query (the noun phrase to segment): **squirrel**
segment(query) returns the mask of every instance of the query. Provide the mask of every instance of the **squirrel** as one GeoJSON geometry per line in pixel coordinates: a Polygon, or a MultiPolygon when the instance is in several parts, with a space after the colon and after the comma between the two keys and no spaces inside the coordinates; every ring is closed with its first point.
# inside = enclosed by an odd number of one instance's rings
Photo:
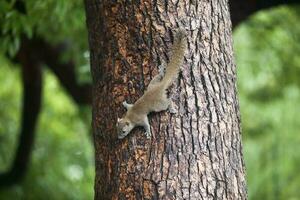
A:
{"type": "Polygon", "coordinates": [[[176,34],[174,42],[172,48],[172,55],[169,63],[166,68],[166,72],[164,74],[164,64],[159,67],[159,74],[154,77],[150,82],[144,94],[133,104],[128,104],[125,100],[122,105],[128,110],[123,118],[117,120],[117,125],[118,138],[122,139],[127,136],[134,127],[138,126],[142,126],[146,130],[145,134],[148,139],[152,136],[149,121],[147,115],[151,112],[158,112],[163,111],[169,109],[171,113],[175,113],[172,107],[172,101],[167,97],[167,93],[166,89],[173,83],[173,79],[177,77],[180,70],[180,66],[183,64],[184,56],[187,44],[186,39],[186,32],[180,29],[176,34]]]}

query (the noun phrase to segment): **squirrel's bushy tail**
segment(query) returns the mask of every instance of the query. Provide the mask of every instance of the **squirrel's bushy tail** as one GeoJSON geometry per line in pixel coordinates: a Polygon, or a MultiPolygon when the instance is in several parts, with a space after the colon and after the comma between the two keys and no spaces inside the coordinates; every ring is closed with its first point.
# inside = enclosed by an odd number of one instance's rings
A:
{"type": "Polygon", "coordinates": [[[176,34],[172,48],[172,54],[169,62],[166,68],[166,72],[164,77],[162,81],[161,81],[164,87],[164,88],[168,88],[172,83],[174,78],[177,77],[178,73],[179,73],[180,67],[183,63],[185,50],[186,50],[187,43],[186,38],[186,33],[184,30],[180,29],[176,34]]]}

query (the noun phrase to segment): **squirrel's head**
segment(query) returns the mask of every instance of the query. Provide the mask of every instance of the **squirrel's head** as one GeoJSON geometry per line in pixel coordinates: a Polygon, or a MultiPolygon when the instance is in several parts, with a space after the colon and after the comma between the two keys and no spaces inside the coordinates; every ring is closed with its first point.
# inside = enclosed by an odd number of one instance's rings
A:
{"type": "Polygon", "coordinates": [[[134,127],[133,125],[128,119],[124,118],[118,118],[117,122],[117,126],[118,138],[121,139],[122,139],[129,134],[129,133],[134,127]]]}

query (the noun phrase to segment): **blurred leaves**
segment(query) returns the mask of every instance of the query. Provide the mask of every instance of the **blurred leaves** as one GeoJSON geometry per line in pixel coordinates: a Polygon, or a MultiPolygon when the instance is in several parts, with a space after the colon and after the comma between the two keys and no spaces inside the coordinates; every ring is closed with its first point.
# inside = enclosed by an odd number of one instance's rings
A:
{"type": "Polygon", "coordinates": [[[15,136],[18,131],[20,120],[21,101],[19,97],[21,96],[21,86],[19,72],[8,64],[0,53],[0,61],[1,65],[0,72],[0,86],[1,84],[0,91],[0,170],[2,171],[6,169],[10,163],[6,161],[11,159],[14,155],[13,153],[15,149],[13,148],[16,144],[15,136]]]}
{"type": "MultiPolygon", "coordinates": [[[[90,123],[86,122],[91,120],[90,114],[80,117],[82,112],[90,113],[90,108],[78,108],[68,96],[66,95],[56,79],[48,70],[44,75],[45,79],[44,86],[44,95],[43,108],[37,130],[37,136],[30,167],[24,181],[20,184],[0,192],[0,199],[47,199],[51,200],[56,199],[80,199],[84,200],[93,198],[93,187],[94,167],[93,152],[90,135],[90,123]]],[[[4,59],[1,59],[0,78],[0,84],[6,87],[0,87],[0,119],[1,123],[0,130],[0,170],[5,171],[12,158],[18,133],[21,97],[20,86],[19,68],[12,68],[7,65],[4,59]]]]}
{"type": "Polygon", "coordinates": [[[299,119],[300,108],[300,26],[298,26],[300,18],[300,6],[296,7],[280,7],[258,13],[249,20],[241,25],[234,33],[234,39],[238,71],[238,82],[244,139],[243,139],[247,172],[249,195],[249,199],[262,199],[271,200],[278,199],[282,200],[291,199],[299,199],[300,195],[300,176],[299,172],[300,154],[300,137],[299,133],[300,127],[300,117],[299,119]]]}
{"type": "Polygon", "coordinates": [[[9,57],[13,57],[19,49],[20,45],[20,41],[23,36],[30,38],[34,35],[43,38],[51,44],[55,45],[63,42],[68,49],[61,59],[64,61],[72,60],[76,64],[79,78],[82,82],[86,82],[90,81],[90,76],[88,59],[83,54],[88,50],[87,41],[87,32],[85,22],[85,17],[83,1],[79,0],[68,0],[64,1],[50,0],[8,0],[6,1],[0,1],[0,53],[4,54],[8,54],[9,57]],[[23,5],[26,12],[20,11],[16,4],[23,5]]]}
{"type": "MultiPolygon", "coordinates": [[[[56,79],[50,72],[46,71],[44,75],[44,89],[42,110],[37,130],[37,136],[30,166],[24,181],[20,184],[0,192],[0,199],[93,199],[93,191],[94,163],[90,132],[91,110],[87,107],[79,107],[66,95],[56,79]]],[[[7,170],[14,156],[20,126],[21,104],[21,88],[19,68],[15,68],[8,59],[13,58],[19,49],[22,37],[32,38],[34,36],[42,38],[52,45],[61,44],[67,49],[60,59],[65,62],[71,60],[76,66],[77,76],[80,82],[90,82],[90,76],[88,58],[87,36],[83,1],[75,0],[60,1],[54,0],[8,0],[0,2],[0,89],[0,172],[7,170]]]]}

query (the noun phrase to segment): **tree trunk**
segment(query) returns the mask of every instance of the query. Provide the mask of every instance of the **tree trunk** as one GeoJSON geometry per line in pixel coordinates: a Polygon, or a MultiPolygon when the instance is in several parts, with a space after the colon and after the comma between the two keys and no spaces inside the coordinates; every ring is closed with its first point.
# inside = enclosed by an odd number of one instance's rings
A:
{"type": "Polygon", "coordinates": [[[187,0],[174,1],[166,0],[121,1],[101,0],[85,0],[86,8],[93,82],[93,128],[95,143],[95,163],[96,167],[95,190],[95,199],[230,199],[234,200],[247,198],[244,164],[243,160],[240,130],[240,119],[236,85],[236,70],[233,57],[231,25],[228,5],[226,0],[191,1],[187,0]],[[137,128],[123,140],[117,140],[116,120],[126,112],[121,103],[125,100],[131,103],[135,102],[143,93],[153,76],[157,74],[159,64],[163,61],[169,61],[169,54],[174,34],[179,26],[187,31],[188,49],[185,55],[185,62],[181,68],[182,72],[169,90],[171,96],[178,114],[171,114],[167,112],[155,113],[150,115],[150,122],[153,135],[151,139],[146,139],[143,129],[137,128]]]}

